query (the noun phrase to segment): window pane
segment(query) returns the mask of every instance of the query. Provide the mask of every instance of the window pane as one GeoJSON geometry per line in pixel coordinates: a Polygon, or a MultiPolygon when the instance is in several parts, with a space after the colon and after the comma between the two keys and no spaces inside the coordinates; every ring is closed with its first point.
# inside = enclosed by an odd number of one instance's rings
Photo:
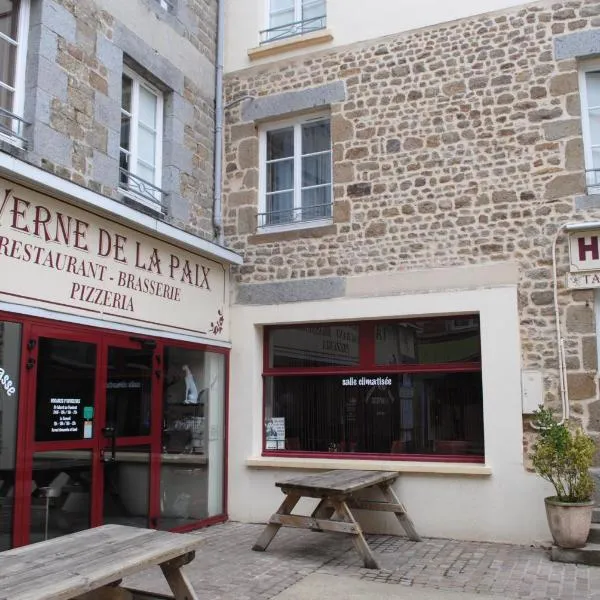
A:
{"type": "Polygon", "coordinates": [[[284,10],[294,9],[294,0],[270,0],[270,9],[271,13],[278,12],[284,10]]]}
{"type": "Polygon", "coordinates": [[[96,368],[96,345],[91,343],[45,338],[39,338],[36,393],[35,441],[58,441],[90,439],[93,434],[96,368]]]}
{"type": "MultiPolygon", "coordinates": [[[[325,16],[325,0],[304,0],[302,8],[302,20],[305,20],[325,16]]],[[[318,25],[318,22],[311,25],[315,26],[318,25]]]]}
{"type": "Polygon", "coordinates": [[[267,132],[267,160],[272,160],[290,157],[292,157],[294,153],[294,131],[292,127],[284,129],[267,132]]]}
{"type": "Polygon", "coordinates": [[[266,196],[266,225],[273,225],[292,222],[294,220],[293,203],[293,192],[282,192],[266,196]]]}
{"type": "Polygon", "coordinates": [[[268,377],[266,388],[265,425],[266,449],[315,452],[351,452],[417,455],[457,455],[484,456],[481,373],[471,373],[380,375],[360,375],[268,377]]]}
{"type": "Polygon", "coordinates": [[[328,151],[327,153],[305,157],[302,158],[302,186],[304,187],[323,184],[331,182],[331,155],[328,151]]]}
{"type": "Polygon", "coordinates": [[[19,0],[0,0],[0,32],[13,40],[17,40],[18,21],[19,7],[20,3],[19,0]]]}
{"type": "MultiPolygon", "coordinates": [[[[600,170],[600,148],[596,148],[592,149],[592,169],[596,170],[600,170]]],[[[596,184],[600,182],[600,178],[596,175],[596,180],[595,182],[596,184]]]]}
{"type": "Polygon", "coordinates": [[[587,72],[585,75],[586,85],[587,99],[588,107],[600,106],[600,71],[593,72],[587,72]]]}
{"type": "Polygon", "coordinates": [[[12,531],[14,487],[16,478],[16,458],[17,418],[20,395],[19,385],[21,349],[21,324],[0,321],[0,510],[0,528],[4,535],[0,535],[0,551],[9,549],[11,545],[11,535],[12,531]]]}
{"type": "Polygon", "coordinates": [[[273,192],[293,189],[294,185],[294,164],[293,159],[291,159],[267,164],[267,192],[273,192]]]}
{"type": "MultiPolygon", "coordinates": [[[[0,107],[11,112],[13,107],[13,93],[0,87],[0,107]]],[[[14,123],[13,119],[6,115],[4,116],[0,115],[0,128],[3,128],[9,131],[13,130],[14,123]]]]}
{"type": "Polygon", "coordinates": [[[200,350],[168,346],[165,350],[164,379],[163,439],[161,477],[161,506],[160,529],[167,529],[188,524],[208,517],[223,514],[224,452],[224,413],[225,360],[223,355],[200,350]]]}
{"type": "Polygon", "coordinates": [[[600,145],[600,109],[590,110],[589,113],[590,139],[591,145],[600,145]]]}
{"type": "Polygon", "coordinates": [[[148,127],[154,130],[156,129],[156,119],[157,99],[156,95],[152,93],[144,87],[140,85],[139,92],[139,121],[148,127]]]}
{"type": "Polygon", "coordinates": [[[0,81],[9,86],[14,87],[16,52],[16,47],[3,39],[0,39],[0,81]]]}
{"type": "Polygon", "coordinates": [[[145,127],[138,127],[138,155],[139,159],[152,166],[155,166],[156,144],[156,134],[147,130],[145,127]]]}
{"type": "Polygon", "coordinates": [[[302,155],[329,150],[331,146],[330,137],[330,125],[329,120],[302,125],[302,155]]]}
{"type": "Polygon", "coordinates": [[[122,112],[121,117],[120,147],[128,151],[131,151],[130,144],[130,132],[131,120],[127,115],[126,117],[122,112]]]}
{"type": "Polygon", "coordinates": [[[123,74],[122,81],[122,108],[131,114],[132,83],[132,79],[127,76],[123,74]]]}
{"type": "Polygon", "coordinates": [[[154,184],[156,174],[156,170],[147,166],[144,164],[138,161],[137,168],[136,176],[140,178],[149,183],[154,184]]]}
{"type": "Polygon", "coordinates": [[[375,325],[375,345],[376,365],[406,364],[438,364],[456,362],[481,362],[479,319],[478,316],[469,316],[457,318],[434,318],[375,325]]]}
{"type": "Polygon", "coordinates": [[[329,217],[331,216],[331,186],[313,188],[302,191],[302,220],[306,220],[329,217]]]}
{"type": "Polygon", "coordinates": [[[357,325],[327,325],[325,326],[312,326],[285,328],[273,328],[269,330],[269,366],[274,367],[308,367],[349,366],[358,365],[359,359],[359,331],[357,325]]]}

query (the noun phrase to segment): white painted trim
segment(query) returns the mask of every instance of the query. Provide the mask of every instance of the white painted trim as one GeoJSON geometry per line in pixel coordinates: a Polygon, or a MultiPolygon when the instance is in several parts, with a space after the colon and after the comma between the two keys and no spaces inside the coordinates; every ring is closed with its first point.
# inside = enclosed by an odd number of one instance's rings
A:
{"type": "Polygon", "coordinates": [[[23,116],[25,99],[25,76],[29,26],[30,22],[30,0],[21,0],[20,11],[18,16],[17,53],[15,71],[15,89],[13,101],[13,112],[19,116],[23,116]]]}
{"type": "Polygon", "coordinates": [[[315,458],[297,458],[258,456],[246,458],[246,467],[259,468],[312,469],[352,469],[376,471],[386,471],[450,475],[489,476],[492,474],[492,468],[486,464],[439,462],[407,461],[366,460],[315,458]]]}
{"type": "Polygon", "coordinates": [[[202,336],[193,336],[179,333],[136,326],[129,326],[125,324],[113,322],[108,320],[96,319],[70,314],[56,312],[45,309],[0,301],[0,310],[6,312],[13,313],[69,323],[82,325],[150,336],[211,345],[216,347],[231,348],[231,343],[215,339],[202,336]]]}
{"type": "Polygon", "coordinates": [[[324,219],[317,219],[309,221],[300,221],[296,223],[288,223],[280,225],[271,225],[259,227],[257,229],[257,233],[264,234],[308,229],[326,226],[333,224],[333,218],[328,218],[324,219]]]}
{"type": "Polygon", "coordinates": [[[80,207],[114,219],[126,226],[151,235],[155,235],[172,244],[180,245],[191,251],[222,262],[239,265],[243,264],[243,258],[233,251],[170,225],[152,216],[146,215],[105,196],[66,180],[44,170],[4,153],[0,152],[0,175],[21,184],[34,188],[40,192],[67,199],[76,202],[80,207]]]}

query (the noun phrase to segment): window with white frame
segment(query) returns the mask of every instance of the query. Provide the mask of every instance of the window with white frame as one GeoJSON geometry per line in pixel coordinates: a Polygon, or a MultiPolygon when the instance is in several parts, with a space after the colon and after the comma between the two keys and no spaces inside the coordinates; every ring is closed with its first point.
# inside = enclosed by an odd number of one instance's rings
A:
{"type": "Polygon", "coordinates": [[[268,18],[268,27],[263,33],[261,42],[273,41],[322,29],[326,26],[326,0],[268,0],[269,5],[268,18]]]}
{"type": "Polygon", "coordinates": [[[583,136],[587,191],[592,194],[600,194],[600,61],[586,63],[580,72],[580,94],[582,109],[582,130],[583,136]]]}
{"type": "Polygon", "coordinates": [[[120,187],[125,193],[154,207],[162,203],[163,193],[161,189],[163,101],[161,92],[129,69],[124,69],[122,80],[121,130],[120,145],[120,187]]]}
{"type": "Polygon", "coordinates": [[[276,226],[298,224],[331,218],[332,194],[332,168],[330,120],[327,115],[271,125],[261,130],[260,143],[261,202],[258,227],[276,226]]]}
{"type": "Polygon", "coordinates": [[[11,142],[24,143],[23,130],[24,122],[22,118],[24,106],[25,90],[25,68],[30,5],[29,0],[0,0],[0,135],[11,142]]]}

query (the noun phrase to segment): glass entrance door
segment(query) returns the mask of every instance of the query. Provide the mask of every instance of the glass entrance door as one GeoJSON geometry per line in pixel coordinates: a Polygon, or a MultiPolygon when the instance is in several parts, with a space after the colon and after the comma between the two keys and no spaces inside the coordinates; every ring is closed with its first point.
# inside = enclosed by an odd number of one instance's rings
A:
{"type": "Polygon", "coordinates": [[[33,442],[30,446],[26,478],[30,483],[24,494],[29,500],[26,519],[29,543],[107,523],[116,523],[144,527],[155,527],[159,510],[159,472],[161,423],[157,381],[161,378],[160,357],[153,341],[116,335],[86,335],[66,329],[39,326],[31,329],[26,346],[28,357],[26,365],[30,389],[33,442]]]}
{"type": "Polygon", "coordinates": [[[155,344],[150,341],[140,340],[125,344],[116,345],[110,344],[106,346],[106,376],[101,448],[103,488],[103,522],[145,527],[154,526],[156,509],[151,500],[156,478],[152,473],[153,464],[152,455],[158,454],[160,443],[160,421],[156,404],[154,380],[160,377],[160,370],[153,365],[159,362],[159,356],[155,354],[155,344]]]}

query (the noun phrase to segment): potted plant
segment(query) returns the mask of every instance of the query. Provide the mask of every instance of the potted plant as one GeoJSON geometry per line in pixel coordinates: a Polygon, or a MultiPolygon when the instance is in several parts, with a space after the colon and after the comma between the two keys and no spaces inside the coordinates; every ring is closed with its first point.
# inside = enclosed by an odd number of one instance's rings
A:
{"type": "Polygon", "coordinates": [[[589,533],[594,503],[592,499],[594,483],[589,471],[596,450],[594,442],[582,429],[568,422],[559,422],[550,410],[541,406],[534,413],[534,427],[540,431],[531,456],[535,471],[554,486],[555,496],[545,498],[546,513],[550,530],[556,545],[565,548],[579,548],[585,546],[589,533]]]}

